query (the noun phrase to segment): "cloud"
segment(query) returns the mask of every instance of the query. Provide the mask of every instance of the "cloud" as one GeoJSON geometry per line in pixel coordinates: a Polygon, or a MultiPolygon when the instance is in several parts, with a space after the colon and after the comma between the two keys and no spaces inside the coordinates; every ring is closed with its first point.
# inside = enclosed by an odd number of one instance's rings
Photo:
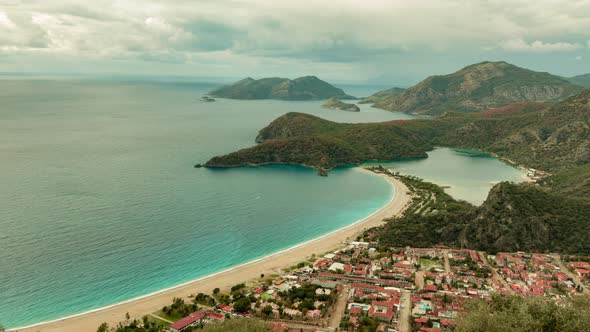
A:
{"type": "Polygon", "coordinates": [[[590,46],[590,22],[586,15],[590,10],[590,1],[518,0],[426,0],[418,1],[396,0],[283,0],[279,1],[257,0],[137,0],[86,0],[7,1],[0,9],[0,54],[32,56],[41,66],[43,57],[96,61],[107,64],[117,60],[143,67],[142,63],[161,63],[190,65],[210,63],[207,58],[214,57],[218,68],[252,68],[280,64],[277,69],[300,66],[301,71],[309,69],[311,64],[320,63],[326,68],[377,75],[394,60],[400,62],[427,64],[443,57],[450,59],[467,54],[478,60],[526,52],[555,54],[590,46]]]}
{"type": "Polygon", "coordinates": [[[538,40],[528,43],[522,39],[513,39],[501,43],[500,46],[502,49],[510,51],[520,51],[543,52],[551,52],[574,51],[583,48],[583,45],[579,43],[557,42],[553,43],[548,43],[538,40]]]}

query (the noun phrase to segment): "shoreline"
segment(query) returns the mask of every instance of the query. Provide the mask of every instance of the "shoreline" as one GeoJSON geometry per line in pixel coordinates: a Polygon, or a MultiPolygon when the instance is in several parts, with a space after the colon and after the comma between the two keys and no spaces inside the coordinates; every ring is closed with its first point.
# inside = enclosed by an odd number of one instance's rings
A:
{"type": "Polygon", "coordinates": [[[388,218],[401,213],[409,201],[410,197],[407,193],[408,189],[404,184],[395,178],[372,172],[358,167],[352,169],[384,178],[394,188],[394,194],[390,201],[378,210],[366,217],[346,226],[312,239],[282,250],[200,278],[121,302],[80,313],[52,320],[21,327],[7,329],[7,331],[32,332],[48,332],[61,331],[65,332],[90,331],[95,331],[101,323],[107,322],[111,327],[124,320],[127,312],[133,318],[141,319],[144,315],[154,312],[171,303],[173,297],[178,297],[187,299],[190,294],[195,294],[199,292],[210,293],[216,287],[225,290],[236,284],[249,281],[257,278],[262,274],[269,275],[304,260],[312,254],[321,254],[342,247],[344,242],[360,233],[366,229],[381,225],[384,218],[388,218]]]}

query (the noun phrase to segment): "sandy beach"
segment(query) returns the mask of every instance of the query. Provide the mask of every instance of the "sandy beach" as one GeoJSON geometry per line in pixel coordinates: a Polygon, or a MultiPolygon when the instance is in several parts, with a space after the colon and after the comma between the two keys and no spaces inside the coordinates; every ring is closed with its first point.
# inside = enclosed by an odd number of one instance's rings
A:
{"type": "Polygon", "coordinates": [[[341,247],[346,240],[354,237],[365,229],[377,226],[383,223],[383,219],[399,214],[410,200],[406,186],[398,180],[388,176],[374,173],[360,168],[355,169],[359,171],[366,172],[382,177],[391,183],[395,188],[395,195],[389,203],[371,215],[349,226],[280,252],[185,284],[142,297],[85,313],[10,331],[68,332],[95,331],[101,323],[106,322],[113,326],[124,320],[127,312],[133,318],[141,319],[144,315],[159,310],[165,305],[169,305],[174,297],[186,298],[191,294],[195,294],[199,292],[210,293],[214,288],[218,287],[223,290],[227,290],[232,286],[242,282],[257,278],[262,274],[268,275],[279,272],[282,268],[291,266],[303,260],[313,254],[321,254],[341,247]]]}

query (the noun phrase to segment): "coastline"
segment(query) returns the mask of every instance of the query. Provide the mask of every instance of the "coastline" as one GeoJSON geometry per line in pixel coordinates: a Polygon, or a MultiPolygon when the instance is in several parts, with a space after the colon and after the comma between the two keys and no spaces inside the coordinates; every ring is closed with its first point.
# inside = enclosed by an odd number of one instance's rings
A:
{"type": "Polygon", "coordinates": [[[174,297],[185,298],[198,292],[209,293],[216,287],[226,290],[236,284],[258,278],[262,274],[268,275],[279,272],[283,268],[288,267],[297,263],[313,254],[318,254],[337,249],[343,246],[344,242],[362,232],[366,229],[381,225],[384,219],[400,214],[410,200],[407,187],[401,182],[395,178],[356,167],[354,170],[382,177],[391,184],[394,189],[394,195],[388,203],[370,215],[347,226],[283,250],[207,276],[136,298],[77,314],[53,320],[22,327],[8,329],[8,331],[31,332],[35,331],[46,332],[62,332],[95,331],[101,323],[106,322],[111,326],[115,326],[119,322],[124,320],[127,312],[133,318],[141,319],[142,316],[160,309],[165,305],[169,305],[174,297]]]}

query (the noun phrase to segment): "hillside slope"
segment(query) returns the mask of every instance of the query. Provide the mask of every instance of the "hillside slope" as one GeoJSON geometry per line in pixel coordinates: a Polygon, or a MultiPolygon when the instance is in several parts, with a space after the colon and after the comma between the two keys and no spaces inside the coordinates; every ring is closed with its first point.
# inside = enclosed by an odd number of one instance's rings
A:
{"type": "Polygon", "coordinates": [[[386,108],[390,105],[392,100],[396,97],[400,95],[406,89],[400,88],[395,87],[387,90],[380,91],[374,94],[359,101],[359,103],[364,104],[373,104],[374,107],[382,108],[386,108]]]}
{"type": "Polygon", "coordinates": [[[218,88],[210,92],[211,96],[234,99],[268,99],[291,100],[316,100],[333,98],[344,99],[354,99],[354,97],[348,95],[341,89],[337,88],[326,82],[314,76],[306,76],[292,80],[285,78],[266,78],[255,80],[249,77],[232,84],[218,88]]]}
{"type": "Polygon", "coordinates": [[[454,200],[435,185],[406,177],[400,177],[413,190],[426,190],[437,198],[430,201],[435,203],[431,207],[427,202],[425,207],[422,199],[407,209],[403,216],[390,219],[379,232],[380,244],[386,246],[411,246],[430,247],[438,244],[482,250],[492,253],[503,251],[556,252],[590,254],[590,202],[571,198],[558,194],[554,194],[534,185],[503,182],[494,186],[485,202],[480,207],[474,207],[467,203],[454,200]]]}
{"type": "Polygon", "coordinates": [[[567,80],[575,84],[577,84],[585,87],[590,88],[590,74],[582,74],[584,75],[580,75],[569,78],[567,80]]]}
{"type": "Polygon", "coordinates": [[[405,90],[399,95],[378,101],[375,106],[388,110],[419,114],[439,115],[447,111],[472,112],[505,106],[513,103],[526,101],[549,102],[556,102],[582,91],[583,87],[573,84],[565,79],[551,74],[524,69],[505,62],[483,62],[468,66],[452,74],[431,76],[414,86],[405,90]]]}

